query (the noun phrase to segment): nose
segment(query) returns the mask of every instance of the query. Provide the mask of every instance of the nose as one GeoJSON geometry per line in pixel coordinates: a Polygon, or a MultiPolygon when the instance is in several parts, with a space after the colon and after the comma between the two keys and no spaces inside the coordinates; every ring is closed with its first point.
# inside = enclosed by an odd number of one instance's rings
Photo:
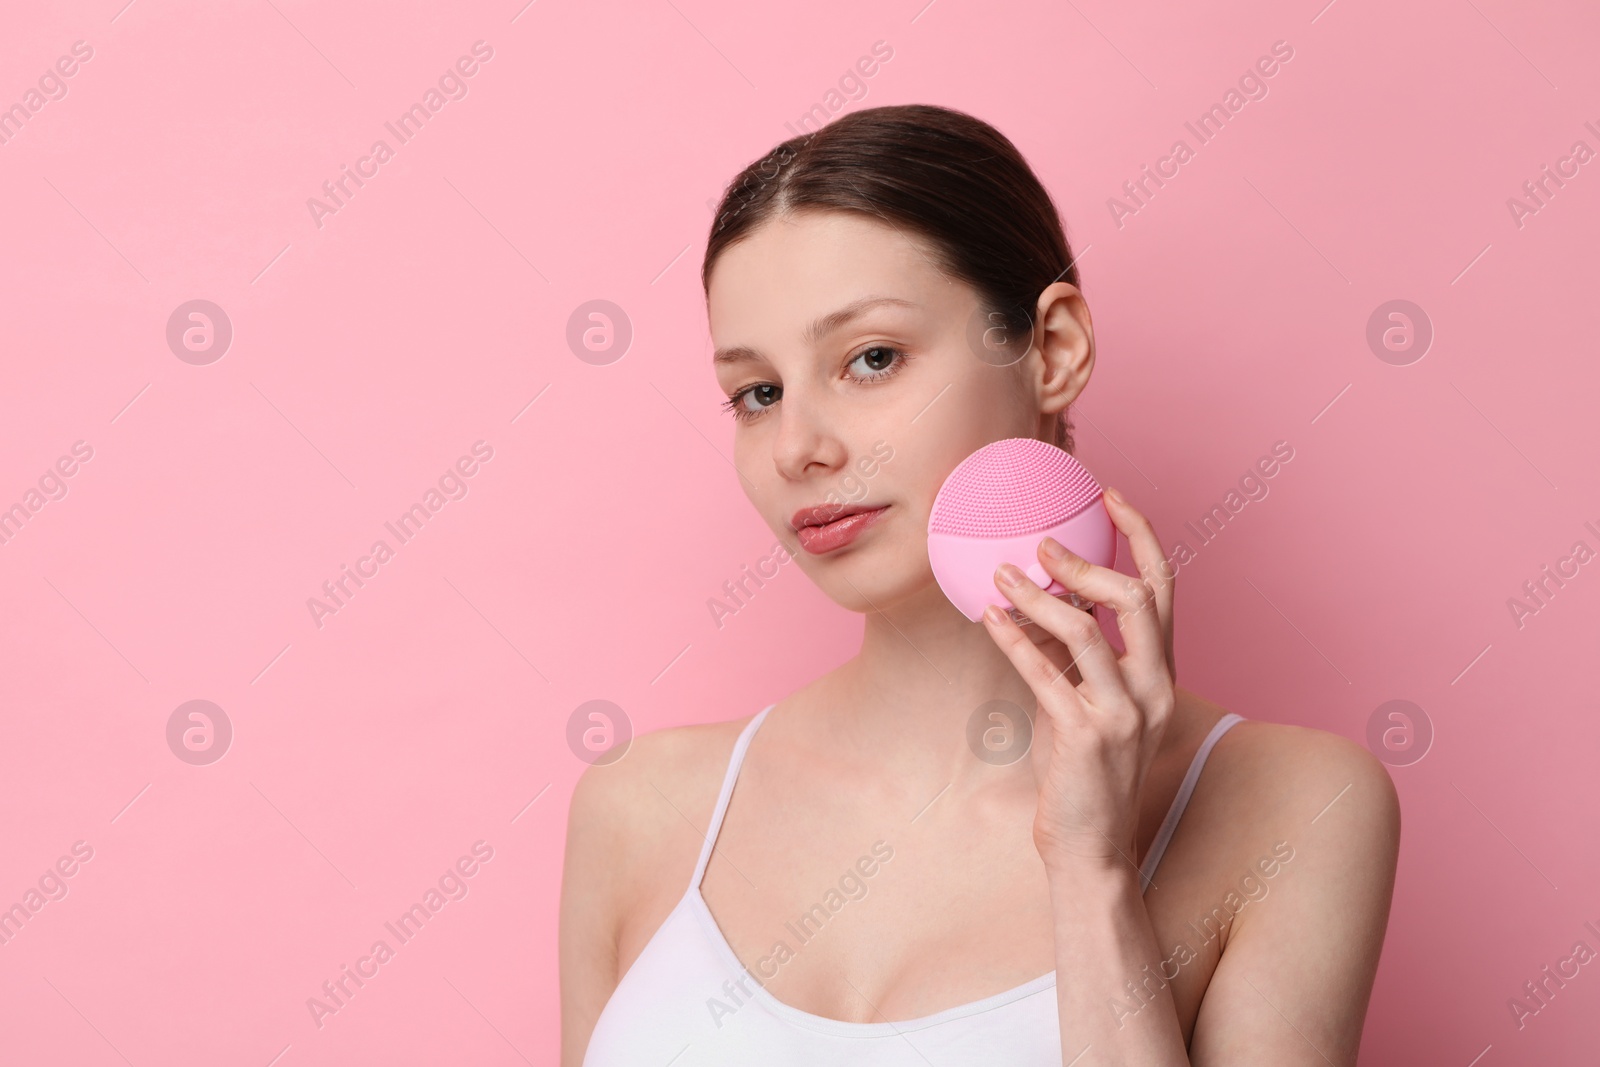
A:
{"type": "Polygon", "coordinates": [[[778,431],[773,445],[775,466],[781,476],[792,481],[836,471],[846,462],[848,451],[843,441],[829,429],[817,411],[809,410],[804,401],[796,402],[791,392],[786,391],[778,412],[778,431]]]}

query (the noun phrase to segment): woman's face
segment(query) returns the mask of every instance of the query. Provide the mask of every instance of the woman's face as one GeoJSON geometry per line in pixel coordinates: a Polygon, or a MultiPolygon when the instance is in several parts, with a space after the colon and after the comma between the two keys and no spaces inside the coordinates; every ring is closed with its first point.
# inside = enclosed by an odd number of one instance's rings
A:
{"type": "Polygon", "coordinates": [[[936,269],[929,245],[897,228],[850,212],[811,212],[772,219],[726,250],[715,263],[708,287],[708,311],[718,377],[735,420],[735,462],[748,497],[771,529],[793,546],[802,568],[831,599],[855,611],[883,610],[927,592],[934,582],[925,547],[929,512],[942,481],[961,460],[981,446],[1003,438],[1040,436],[1040,409],[1024,362],[1011,367],[981,358],[969,340],[971,324],[982,322],[976,292],[936,269]]]}

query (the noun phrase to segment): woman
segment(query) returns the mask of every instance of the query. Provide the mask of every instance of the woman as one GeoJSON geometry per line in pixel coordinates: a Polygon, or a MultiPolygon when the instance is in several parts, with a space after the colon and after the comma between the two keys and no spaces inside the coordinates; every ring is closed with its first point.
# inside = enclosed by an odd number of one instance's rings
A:
{"type": "Polygon", "coordinates": [[[996,600],[1009,599],[1031,623],[995,609],[972,624],[940,594],[925,551],[929,509],[944,478],[970,452],[997,439],[1030,436],[1072,448],[1067,409],[1086,387],[1096,358],[1091,320],[1054,204],[1010,141],[986,124],[948,108],[901,106],[861,110],[778,147],[735,179],[718,211],[702,269],[718,379],[735,422],[735,463],[746,495],[811,580],[840,605],[866,615],[860,654],[764,711],[734,721],[664,730],[639,738],[623,760],[585,772],[571,804],[561,920],[562,1062],[569,1067],[739,1065],[1354,1064],[1387,919],[1398,847],[1398,801],[1385,769],[1361,747],[1329,733],[1240,718],[1174,684],[1172,571],[1144,515],[1112,489],[1105,500],[1140,577],[1090,564],[1046,540],[1038,563],[1104,619],[1050,596],[1014,567],[996,573],[996,600]]]}

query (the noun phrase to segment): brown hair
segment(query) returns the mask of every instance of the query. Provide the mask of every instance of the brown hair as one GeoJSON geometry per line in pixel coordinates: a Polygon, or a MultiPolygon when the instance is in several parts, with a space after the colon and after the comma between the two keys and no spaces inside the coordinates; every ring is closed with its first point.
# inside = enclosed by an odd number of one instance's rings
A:
{"type": "MultiPolygon", "coordinates": [[[[973,287],[987,312],[997,316],[1009,336],[1031,336],[1033,309],[1042,290],[1059,279],[1079,286],[1079,278],[1058,212],[1050,196],[1011,141],[988,123],[959,111],[934,105],[915,104],[875,107],[852,112],[821,128],[780,143],[733,178],[716,211],[701,270],[704,289],[719,255],[770,218],[789,212],[823,210],[861,213],[912,231],[931,243],[943,272],[973,287]]],[[[1056,443],[1071,452],[1073,431],[1066,411],[1057,424],[1056,443]]]]}

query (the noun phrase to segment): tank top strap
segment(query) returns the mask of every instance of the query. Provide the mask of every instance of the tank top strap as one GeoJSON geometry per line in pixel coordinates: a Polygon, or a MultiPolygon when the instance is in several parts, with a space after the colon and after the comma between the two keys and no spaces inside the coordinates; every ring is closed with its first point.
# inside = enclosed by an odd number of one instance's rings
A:
{"type": "Polygon", "coordinates": [[[1234,725],[1244,720],[1243,716],[1229,712],[1216,722],[1197,750],[1141,867],[1141,893],[1147,889],[1193,793],[1199,777],[1212,749],[1220,738],[1234,725]]]}
{"type": "Polygon", "coordinates": [[[769,705],[753,717],[740,734],[733,749],[720,791],[698,860],[690,887],[691,892],[699,886],[703,878],[729,804],[734,787],[748,746],[755,732],[775,705],[769,705]]]}

